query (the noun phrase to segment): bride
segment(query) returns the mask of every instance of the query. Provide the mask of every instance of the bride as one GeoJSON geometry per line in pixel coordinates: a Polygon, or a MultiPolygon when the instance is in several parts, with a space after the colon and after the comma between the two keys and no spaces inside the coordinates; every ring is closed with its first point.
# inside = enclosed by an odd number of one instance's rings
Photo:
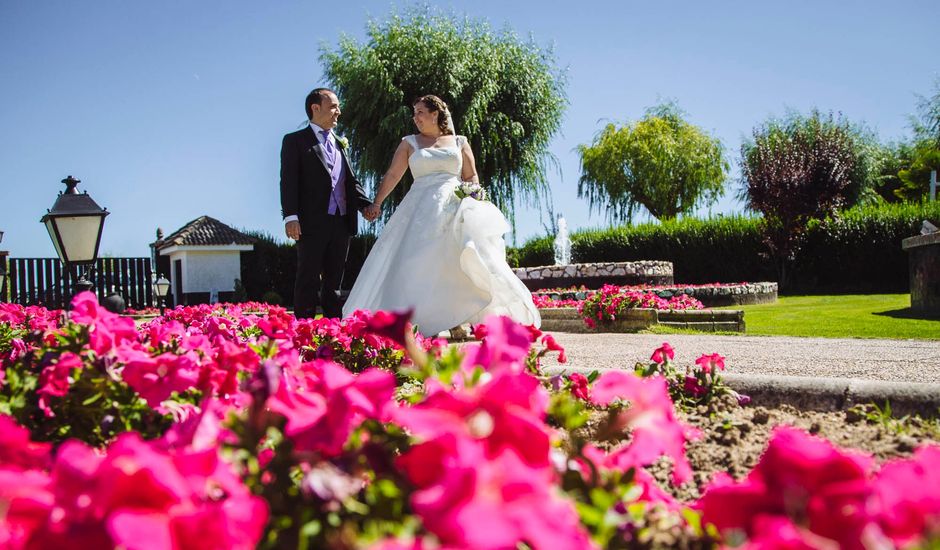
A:
{"type": "Polygon", "coordinates": [[[375,311],[414,308],[413,320],[422,334],[430,336],[464,323],[478,323],[491,314],[507,315],[521,324],[540,326],[540,317],[530,293],[506,263],[503,235],[511,228],[499,209],[490,202],[458,197],[455,192],[463,180],[478,183],[473,153],[465,137],[455,135],[447,106],[439,97],[428,95],[415,99],[413,119],[419,133],[403,138],[380,184],[374,202],[363,212],[373,216],[410,167],[414,181],[401,203],[388,221],[365,262],[343,309],[344,317],[359,309],[375,311]]]}

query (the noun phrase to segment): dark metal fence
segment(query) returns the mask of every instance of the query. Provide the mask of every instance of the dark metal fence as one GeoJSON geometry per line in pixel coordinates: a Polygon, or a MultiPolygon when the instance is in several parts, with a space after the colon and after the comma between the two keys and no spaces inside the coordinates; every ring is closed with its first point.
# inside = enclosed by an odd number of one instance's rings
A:
{"type": "MultiPolygon", "coordinates": [[[[5,288],[0,290],[0,301],[7,301],[24,305],[40,305],[50,308],[66,308],[74,291],[74,282],[78,280],[83,268],[73,267],[67,270],[58,258],[9,258],[5,288]]],[[[118,292],[124,299],[127,307],[138,309],[155,305],[151,277],[151,258],[99,258],[88,274],[95,286],[93,290],[100,300],[112,292],[118,292]]]]}

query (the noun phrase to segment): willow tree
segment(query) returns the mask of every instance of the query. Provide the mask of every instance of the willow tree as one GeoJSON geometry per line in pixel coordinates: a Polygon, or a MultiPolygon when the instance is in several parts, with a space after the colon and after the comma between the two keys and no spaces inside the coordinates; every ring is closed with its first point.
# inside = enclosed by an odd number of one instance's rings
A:
{"type": "Polygon", "coordinates": [[[608,217],[616,221],[629,221],[641,205],[656,219],[670,219],[690,211],[699,205],[714,202],[723,192],[728,166],[721,141],[684,120],[682,113],[674,104],[666,103],[647,110],[645,117],[639,121],[618,128],[613,124],[607,125],[590,145],[579,145],[582,173],[578,186],[578,196],[588,198],[591,208],[606,209],[608,217]]]}
{"type": "MultiPolygon", "coordinates": [[[[325,46],[320,55],[327,79],[340,97],[343,109],[339,131],[349,138],[351,155],[361,177],[375,189],[402,137],[414,133],[412,101],[420,95],[435,94],[448,104],[458,134],[467,136],[475,154],[478,173],[491,198],[514,220],[513,209],[518,199],[533,205],[548,197],[547,167],[554,160],[547,148],[558,129],[566,102],[564,77],[555,67],[552,52],[520,39],[510,31],[494,32],[486,22],[412,10],[402,15],[394,14],[382,23],[372,19],[368,24],[367,40],[362,44],[344,35],[335,50],[325,46]]],[[[385,205],[390,209],[400,201],[412,181],[408,173],[385,205]]]]}

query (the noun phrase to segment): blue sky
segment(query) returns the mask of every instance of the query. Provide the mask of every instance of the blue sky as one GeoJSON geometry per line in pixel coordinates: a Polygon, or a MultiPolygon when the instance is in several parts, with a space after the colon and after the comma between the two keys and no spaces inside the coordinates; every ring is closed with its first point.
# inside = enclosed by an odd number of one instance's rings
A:
{"type": "MultiPolygon", "coordinates": [[[[93,197],[112,212],[106,223],[101,252],[112,255],[145,256],[157,226],[169,232],[205,213],[234,226],[282,234],[277,190],[280,137],[302,121],[301,100],[312,87],[323,83],[318,48],[335,44],[342,33],[362,39],[368,17],[382,18],[407,4],[390,2],[232,1],[93,2],[1,0],[0,15],[0,230],[7,232],[0,247],[17,257],[55,255],[39,217],[51,206],[66,174],[78,176],[93,197]]],[[[789,108],[834,110],[875,130],[883,141],[906,136],[917,93],[927,94],[940,70],[940,6],[935,1],[855,2],[792,1],[553,2],[480,0],[472,3],[439,2],[432,5],[511,28],[543,45],[554,45],[558,66],[567,67],[570,104],[551,151],[559,159],[560,173],[550,174],[554,206],[576,228],[606,226],[605,219],[577,198],[578,160],[574,147],[590,141],[606,119],[618,122],[641,117],[645,109],[661,98],[675,98],[693,122],[722,139],[735,165],[741,140],[760,122],[789,108]]],[[[517,242],[544,233],[538,210],[520,208],[517,242]]],[[[700,215],[741,211],[730,194],[700,215]]]]}

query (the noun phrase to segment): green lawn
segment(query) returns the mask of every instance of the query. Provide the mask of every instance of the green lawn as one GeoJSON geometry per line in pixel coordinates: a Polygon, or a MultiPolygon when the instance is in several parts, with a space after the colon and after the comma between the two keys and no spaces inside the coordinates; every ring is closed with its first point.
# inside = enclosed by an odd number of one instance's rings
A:
{"type": "Polygon", "coordinates": [[[908,339],[940,339],[940,318],[919,318],[910,312],[910,294],[888,294],[884,295],[849,295],[793,296],[782,297],[774,304],[729,307],[720,309],[741,309],[745,311],[746,335],[769,335],[908,339]]]}

